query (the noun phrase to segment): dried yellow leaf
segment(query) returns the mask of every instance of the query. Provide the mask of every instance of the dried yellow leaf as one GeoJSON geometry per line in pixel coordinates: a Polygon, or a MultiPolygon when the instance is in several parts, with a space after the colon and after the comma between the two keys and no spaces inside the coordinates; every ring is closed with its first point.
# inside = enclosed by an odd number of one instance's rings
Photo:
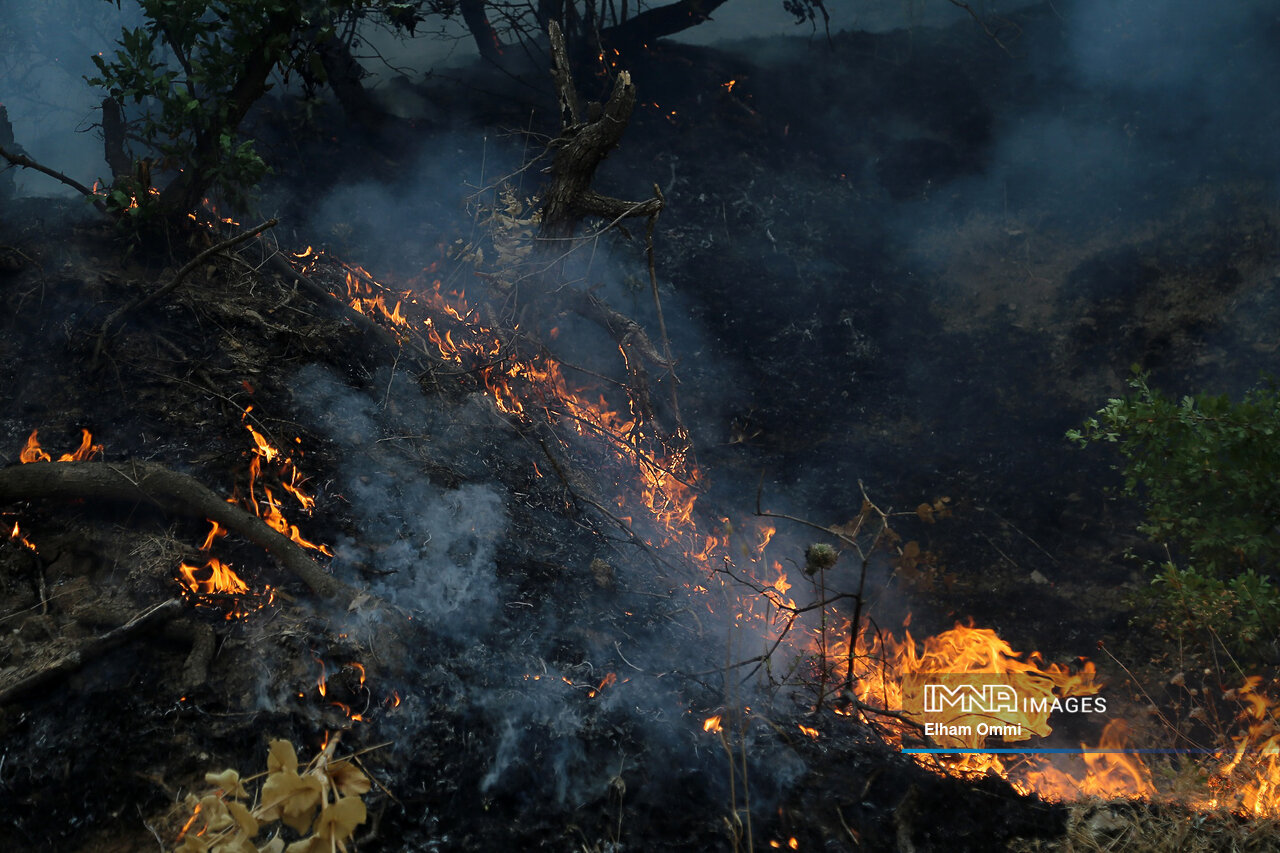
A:
{"type": "Polygon", "coordinates": [[[371,782],[368,777],[349,761],[340,761],[330,765],[327,770],[327,774],[338,791],[345,796],[358,796],[371,791],[371,782]]]}
{"type": "Polygon", "coordinates": [[[243,835],[237,834],[234,837],[216,844],[211,849],[210,853],[258,853],[257,848],[247,839],[243,835]]]}
{"type": "Polygon", "coordinates": [[[226,804],[228,811],[248,840],[256,837],[260,829],[258,820],[252,814],[246,806],[238,802],[231,801],[226,804]]]}
{"type": "Polygon", "coordinates": [[[185,837],[182,845],[175,849],[174,853],[207,853],[209,848],[207,842],[200,838],[194,835],[189,835],[185,837]]]}
{"type": "Polygon", "coordinates": [[[317,836],[312,837],[295,842],[291,844],[285,849],[285,853],[331,853],[331,845],[323,839],[317,836]]]}
{"type": "Polygon", "coordinates": [[[309,829],[316,808],[321,804],[322,786],[320,779],[312,775],[300,776],[295,772],[281,770],[268,776],[263,785],[261,796],[263,805],[260,810],[260,820],[280,819],[289,827],[300,833],[304,833],[309,829]]]}
{"type": "Polygon", "coordinates": [[[281,740],[274,740],[269,743],[268,772],[283,770],[296,774],[298,760],[293,746],[289,741],[281,740]]]}
{"type": "Polygon", "coordinates": [[[218,796],[212,794],[202,797],[199,804],[200,815],[205,819],[207,828],[214,833],[219,832],[231,826],[234,822],[227,809],[226,803],[218,796]]]}
{"type": "Polygon", "coordinates": [[[223,791],[226,795],[237,798],[245,798],[249,796],[242,784],[238,772],[234,769],[228,769],[220,773],[205,773],[205,779],[206,783],[223,791]]]}
{"type": "Polygon", "coordinates": [[[345,842],[354,834],[356,826],[365,822],[367,815],[365,804],[359,797],[342,797],[323,809],[315,825],[315,837],[327,839],[330,844],[336,843],[340,849],[345,850],[345,842]]]}

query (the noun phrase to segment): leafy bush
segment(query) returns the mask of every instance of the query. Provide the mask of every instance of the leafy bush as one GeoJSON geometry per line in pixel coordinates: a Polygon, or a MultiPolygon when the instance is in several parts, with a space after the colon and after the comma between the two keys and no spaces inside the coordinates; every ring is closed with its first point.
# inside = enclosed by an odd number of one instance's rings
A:
{"type": "MultiPolygon", "coordinates": [[[[138,108],[130,132],[147,147],[147,173],[153,165],[174,176],[159,194],[148,199],[145,187],[131,187],[127,195],[139,206],[151,205],[168,216],[183,216],[195,208],[210,189],[218,190],[228,202],[239,203],[267,170],[251,142],[238,137],[238,128],[251,106],[267,91],[270,74],[296,58],[299,40],[305,32],[319,38],[325,34],[312,28],[302,8],[308,4],[230,0],[195,3],[188,0],[138,0],[147,21],[144,27],[124,28],[114,55],[92,57],[100,74],[87,82],[106,89],[116,102],[138,108]]],[[[348,4],[310,4],[307,10],[323,14],[348,4]]]]}
{"type": "Polygon", "coordinates": [[[1272,580],[1280,552],[1280,394],[1273,382],[1253,389],[1237,403],[1225,396],[1195,395],[1175,400],[1150,387],[1148,375],[1135,372],[1128,397],[1112,399],[1079,429],[1068,431],[1068,438],[1083,446],[1099,442],[1115,444],[1124,460],[1122,494],[1141,500],[1146,514],[1139,530],[1157,544],[1168,547],[1168,558],[1157,566],[1153,589],[1167,626],[1181,631],[1208,626],[1243,650],[1272,631],[1280,612],[1280,594],[1272,580]]]}

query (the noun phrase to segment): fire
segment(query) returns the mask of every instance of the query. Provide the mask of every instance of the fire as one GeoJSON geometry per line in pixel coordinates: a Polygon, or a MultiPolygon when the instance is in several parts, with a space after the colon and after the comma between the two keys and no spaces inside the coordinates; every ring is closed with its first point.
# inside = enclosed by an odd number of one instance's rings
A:
{"type": "Polygon", "coordinates": [[[18,522],[15,521],[12,531],[9,537],[11,541],[17,542],[28,549],[34,552],[38,551],[35,545],[26,538],[22,533],[18,522]]]}
{"type": "MultiPolygon", "coordinates": [[[[63,454],[56,460],[60,462],[89,461],[103,452],[103,446],[93,444],[91,432],[83,428],[81,442],[78,448],[70,453],[63,454]]],[[[20,462],[24,464],[53,461],[51,456],[43,450],[38,440],[38,430],[33,430],[19,455],[20,462]]]]}
{"type": "MultiPolygon", "coordinates": [[[[700,529],[695,514],[701,474],[690,457],[688,434],[664,435],[642,415],[634,399],[619,407],[598,394],[570,385],[560,364],[545,353],[524,353],[518,327],[504,330],[470,305],[463,290],[447,290],[439,279],[418,279],[399,292],[380,283],[363,268],[328,259],[310,246],[293,258],[308,272],[326,260],[339,266],[345,291],[335,293],[355,310],[383,324],[402,341],[413,340],[464,376],[475,376],[498,411],[523,424],[541,419],[577,436],[593,439],[604,457],[636,473],[636,495],[646,511],[638,521],[624,510],[634,502],[620,494],[615,518],[650,547],[676,550],[704,571],[704,581],[685,584],[714,613],[710,591],[717,583],[729,594],[738,626],[750,624],[775,647],[783,643],[818,666],[815,679],[826,692],[821,702],[842,714],[870,719],[902,746],[920,736],[909,724],[889,724],[868,709],[901,710],[905,698],[930,675],[992,676],[1012,685],[1031,704],[987,722],[1000,724],[998,740],[1020,744],[1050,735],[1049,716],[1055,701],[1096,696],[1100,689],[1095,666],[1085,660],[1072,667],[1046,662],[1036,653],[1020,654],[992,630],[961,625],[918,643],[906,630],[901,641],[860,624],[855,630],[833,605],[817,608],[820,630],[789,595],[795,585],[780,561],[765,557],[777,529],[766,525],[742,536],[725,517],[714,530],[700,529]]],[[[1151,773],[1135,755],[1122,753],[1129,735],[1122,722],[1112,720],[1095,749],[1084,748],[1077,768],[1069,769],[1032,759],[1007,765],[1000,755],[980,752],[989,745],[986,735],[944,733],[930,738],[939,747],[973,750],[963,756],[920,756],[935,771],[965,775],[993,772],[1009,779],[1018,789],[1058,800],[1083,796],[1148,797],[1155,792],[1151,773]]],[[[1239,809],[1257,814],[1280,814],[1280,716],[1260,700],[1252,700],[1250,733],[1237,740],[1237,754],[1214,775],[1224,786],[1258,761],[1246,761],[1247,754],[1262,747],[1268,761],[1237,785],[1239,809]]],[[[721,714],[703,720],[705,733],[723,732],[721,714]]],[[[596,686],[568,684],[589,689],[593,696],[611,684],[612,673],[596,686]]],[[[817,739],[818,729],[798,726],[805,736],[817,739]]],[[[730,93],[738,81],[730,80],[720,85],[730,93]]],[[[276,506],[268,491],[267,507],[276,506]]]]}
{"type": "Polygon", "coordinates": [[[588,692],[588,698],[594,698],[607,687],[614,685],[618,682],[616,673],[610,672],[602,679],[596,687],[588,692]]]}
{"type": "MultiPolygon", "coordinates": [[[[335,261],[342,271],[345,292],[334,294],[361,313],[384,322],[397,336],[418,335],[440,358],[476,375],[500,412],[526,422],[537,416],[562,425],[575,434],[602,440],[614,460],[635,469],[641,478],[641,499],[662,532],[653,545],[666,545],[692,528],[698,474],[688,466],[687,435],[677,435],[673,448],[653,434],[652,427],[633,412],[621,413],[604,399],[570,387],[557,361],[543,354],[521,355],[512,339],[519,327],[507,332],[483,322],[463,291],[448,291],[440,279],[418,281],[409,289],[398,291],[388,288],[359,266],[335,261]]],[[[294,257],[309,270],[320,260],[311,247],[294,257]]]]}
{"type": "Polygon", "coordinates": [[[1280,704],[1260,692],[1261,678],[1252,675],[1234,695],[1246,705],[1238,718],[1245,730],[1234,738],[1234,747],[1214,772],[1210,782],[1215,794],[1203,804],[1207,807],[1228,807],[1240,814],[1261,817],[1280,817],[1280,704]]]}
{"type": "Polygon", "coordinates": [[[189,591],[198,596],[221,595],[241,595],[249,593],[249,587],[228,565],[215,558],[210,558],[203,567],[191,566],[184,561],[179,567],[181,578],[189,591]]]}
{"type": "Polygon", "coordinates": [[[234,570],[231,565],[209,554],[215,541],[226,535],[227,531],[217,522],[210,521],[211,527],[200,549],[207,556],[202,566],[194,566],[183,560],[178,567],[178,581],[182,587],[183,595],[193,600],[197,606],[211,606],[226,609],[225,619],[230,620],[243,619],[274,602],[274,589],[269,586],[254,594],[247,583],[234,570]]]}
{"type": "MultiPolygon", "coordinates": [[[[295,499],[305,513],[311,512],[315,505],[315,498],[303,491],[305,479],[297,469],[291,456],[286,456],[261,433],[247,422],[245,426],[253,442],[252,455],[249,468],[248,500],[242,501],[234,494],[231,502],[240,504],[259,517],[272,528],[304,548],[316,551],[327,556],[332,556],[332,552],[324,545],[315,543],[303,537],[296,525],[290,523],[284,514],[277,498],[270,488],[265,485],[261,487],[261,498],[257,493],[258,485],[262,475],[263,462],[275,464],[281,488],[295,499]]],[[[248,417],[252,407],[245,411],[244,418],[248,417]]]]}

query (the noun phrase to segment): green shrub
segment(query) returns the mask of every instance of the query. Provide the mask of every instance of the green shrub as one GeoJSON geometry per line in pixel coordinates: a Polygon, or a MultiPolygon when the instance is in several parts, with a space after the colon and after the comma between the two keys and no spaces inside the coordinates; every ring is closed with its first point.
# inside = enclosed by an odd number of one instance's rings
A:
{"type": "Polygon", "coordinates": [[[1271,579],[1280,555],[1280,392],[1271,381],[1248,392],[1238,403],[1222,396],[1196,395],[1175,400],[1150,387],[1148,375],[1135,372],[1128,396],[1112,399],[1079,429],[1068,431],[1068,438],[1082,446],[1100,442],[1115,444],[1123,458],[1123,494],[1141,501],[1145,517],[1138,530],[1169,551],[1167,559],[1152,567],[1156,573],[1152,591],[1161,611],[1160,622],[1180,633],[1207,626],[1240,651],[1272,633],[1280,612],[1280,593],[1271,579]]]}
{"type": "Polygon", "coordinates": [[[309,13],[331,16],[354,3],[298,3],[227,0],[196,3],[189,0],[138,0],[147,24],[122,30],[117,49],[110,55],[92,57],[100,74],[87,82],[105,89],[116,102],[134,107],[131,137],[146,147],[146,172],[167,173],[169,181],[156,195],[143,186],[126,188],[129,203],[143,209],[153,206],[166,217],[182,217],[198,207],[206,193],[214,191],[231,204],[240,204],[267,170],[251,141],[239,137],[239,126],[250,108],[270,88],[269,77],[299,57],[304,33],[320,38],[326,34],[311,25],[309,13]]]}

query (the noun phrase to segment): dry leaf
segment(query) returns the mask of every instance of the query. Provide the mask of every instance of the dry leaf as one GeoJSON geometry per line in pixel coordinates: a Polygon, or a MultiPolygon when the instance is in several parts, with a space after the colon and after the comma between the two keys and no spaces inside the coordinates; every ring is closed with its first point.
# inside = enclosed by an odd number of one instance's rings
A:
{"type": "Polygon", "coordinates": [[[211,849],[211,853],[258,853],[257,848],[247,839],[242,835],[237,834],[235,837],[218,843],[211,849]]]}
{"type": "Polygon", "coordinates": [[[175,853],[207,853],[209,848],[207,842],[200,838],[194,835],[187,835],[182,845],[175,849],[175,853]]]}
{"type": "Polygon", "coordinates": [[[266,845],[258,848],[257,853],[284,853],[285,848],[284,841],[277,835],[270,840],[266,845]]]}
{"type": "Polygon", "coordinates": [[[291,844],[285,849],[285,853],[331,853],[332,847],[328,842],[318,836],[312,836],[312,837],[295,842],[291,844]]]}
{"type": "Polygon", "coordinates": [[[330,765],[327,772],[334,785],[340,793],[346,796],[358,796],[371,791],[371,782],[368,777],[349,761],[341,761],[330,765]]]}
{"type": "Polygon", "coordinates": [[[231,826],[234,822],[226,807],[226,803],[218,796],[210,794],[201,798],[199,805],[200,814],[205,818],[207,828],[214,833],[219,832],[231,826]]]}
{"type": "Polygon", "coordinates": [[[858,518],[850,521],[845,524],[833,526],[828,528],[829,532],[839,537],[849,540],[856,540],[860,532],[862,524],[862,519],[858,518]]]}
{"type": "Polygon", "coordinates": [[[238,802],[232,801],[225,803],[229,812],[247,838],[251,839],[257,836],[260,828],[258,820],[254,817],[246,806],[238,802]]]}
{"type": "Polygon", "coordinates": [[[310,826],[314,811],[320,803],[322,788],[320,780],[314,776],[299,776],[296,772],[280,771],[269,775],[262,788],[261,795],[263,805],[260,811],[260,818],[267,821],[279,819],[299,833],[305,833],[310,826]]]}
{"type": "Polygon", "coordinates": [[[205,779],[206,783],[223,791],[226,795],[237,798],[245,798],[249,796],[242,784],[238,772],[234,769],[228,769],[219,774],[211,773],[205,773],[205,779]]]}
{"type": "Polygon", "coordinates": [[[269,743],[268,772],[275,772],[281,770],[296,774],[298,762],[294,747],[289,741],[281,740],[274,740],[269,743]]]}
{"type": "Polygon", "coordinates": [[[336,843],[341,850],[346,850],[345,841],[354,834],[356,826],[365,822],[367,815],[365,804],[359,797],[343,797],[323,809],[315,825],[315,838],[325,838],[328,844],[336,843]]]}

